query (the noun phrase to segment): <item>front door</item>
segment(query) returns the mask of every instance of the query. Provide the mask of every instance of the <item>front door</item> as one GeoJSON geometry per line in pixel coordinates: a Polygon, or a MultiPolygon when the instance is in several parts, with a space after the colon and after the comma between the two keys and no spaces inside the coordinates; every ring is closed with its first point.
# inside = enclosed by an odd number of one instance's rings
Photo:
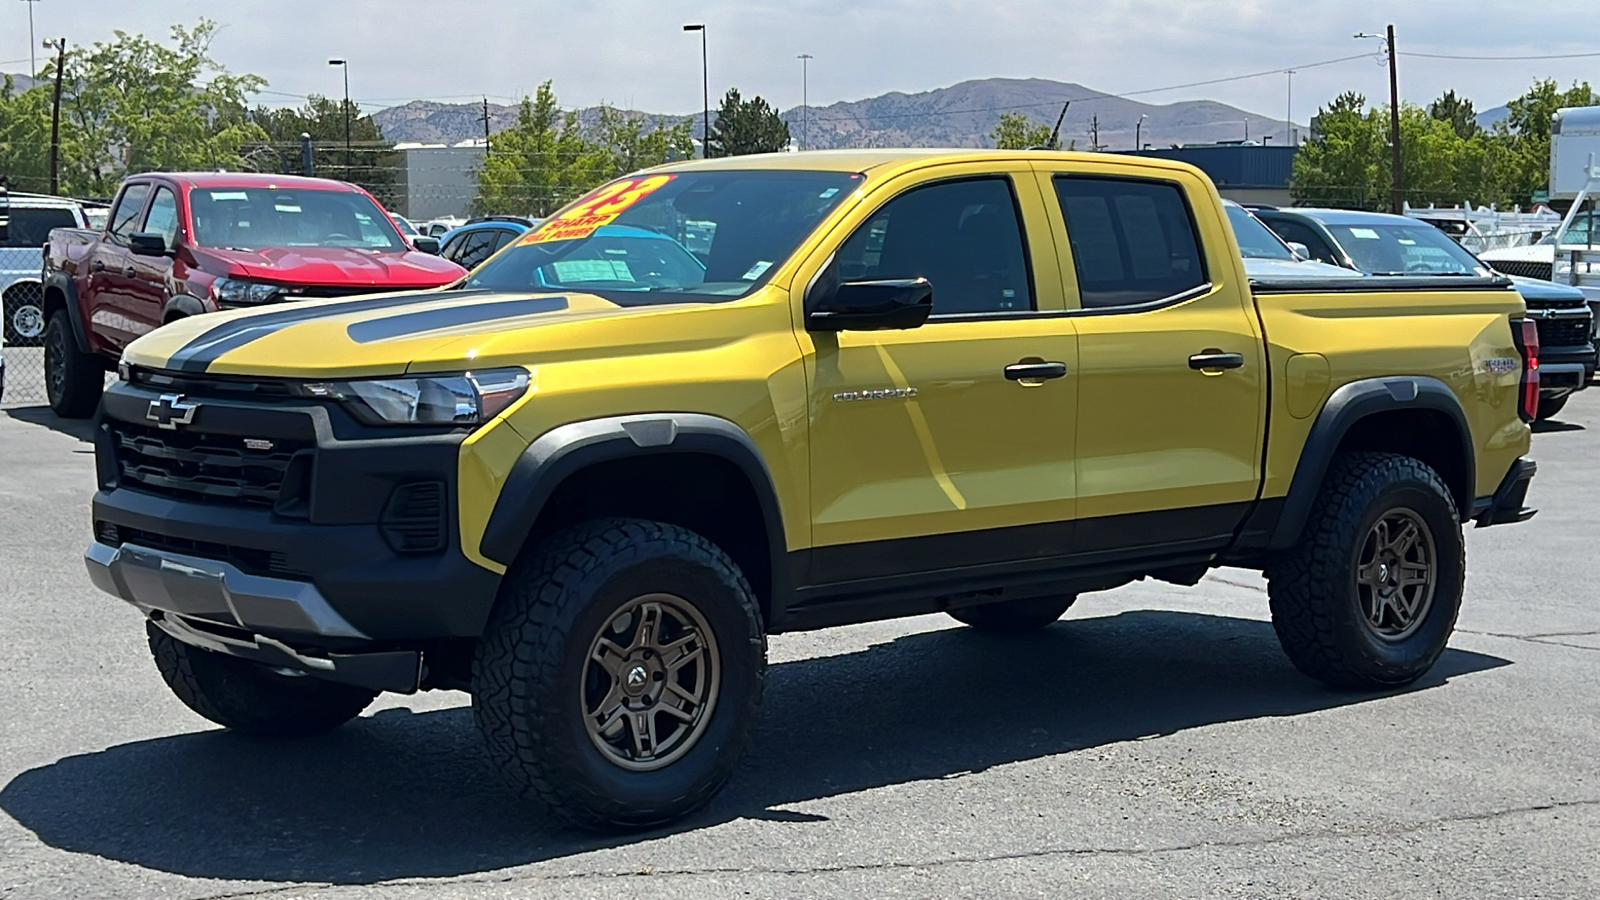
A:
{"type": "Polygon", "coordinates": [[[1019,166],[1015,173],[988,171],[908,188],[870,213],[834,255],[840,281],[926,277],[932,285],[934,312],[927,324],[910,330],[808,333],[812,345],[811,414],[813,543],[810,582],[819,586],[1067,553],[1075,495],[1073,460],[1076,348],[1071,319],[1039,313],[1060,308],[1061,296],[1040,193],[1031,173],[1019,166]],[[1030,231],[1044,236],[1043,278],[1030,270],[1030,231]]]}
{"type": "MultiPolygon", "coordinates": [[[[168,256],[141,256],[129,252],[127,258],[132,274],[126,293],[127,303],[125,311],[131,329],[141,336],[162,324],[166,303],[171,295],[172,258],[168,256]]],[[[141,231],[161,235],[169,251],[175,247],[179,226],[177,202],[173,190],[165,185],[157,187],[151,200],[141,231]]]]}
{"type": "Polygon", "coordinates": [[[127,313],[132,305],[136,273],[128,247],[129,236],[139,230],[151,184],[138,182],[126,186],[119,196],[110,215],[106,232],[95,245],[87,262],[89,268],[88,297],[89,328],[120,349],[143,333],[127,313]]]}
{"type": "Polygon", "coordinates": [[[1171,180],[1052,173],[1044,166],[1070,258],[1064,261],[1064,277],[1077,282],[1079,359],[1077,432],[1078,546],[1083,552],[1145,548],[1156,556],[1224,546],[1256,497],[1261,478],[1266,391],[1265,353],[1251,297],[1225,235],[1226,221],[1211,207],[1192,209],[1186,198],[1209,194],[1200,180],[1174,172],[1171,180]]]}

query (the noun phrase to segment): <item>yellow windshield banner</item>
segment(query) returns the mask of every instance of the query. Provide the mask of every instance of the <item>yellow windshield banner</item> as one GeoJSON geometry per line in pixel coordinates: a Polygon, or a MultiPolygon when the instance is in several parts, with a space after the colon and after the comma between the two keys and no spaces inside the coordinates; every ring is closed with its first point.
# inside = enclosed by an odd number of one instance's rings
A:
{"type": "Polygon", "coordinates": [[[600,227],[609,223],[638,201],[671,181],[674,175],[663,174],[645,177],[622,179],[603,186],[575,205],[558,215],[545,220],[539,227],[520,239],[523,244],[581,239],[587,237],[600,227]]]}

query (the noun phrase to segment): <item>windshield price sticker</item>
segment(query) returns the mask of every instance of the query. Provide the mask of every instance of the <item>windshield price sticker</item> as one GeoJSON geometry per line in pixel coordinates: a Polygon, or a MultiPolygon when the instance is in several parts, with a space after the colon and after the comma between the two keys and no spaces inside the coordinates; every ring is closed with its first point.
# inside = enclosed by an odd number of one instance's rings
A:
{"type": "Polygon", "coordinates": [[[655,175],[641,178],[624,179],[605,185],[566,211],[545,221],[542,225],[522,239],[522,243],[534,243],[573,240],[587,237],[600,227],[609,223],[646,196],[673,180],[674,175],[655,175]]]}

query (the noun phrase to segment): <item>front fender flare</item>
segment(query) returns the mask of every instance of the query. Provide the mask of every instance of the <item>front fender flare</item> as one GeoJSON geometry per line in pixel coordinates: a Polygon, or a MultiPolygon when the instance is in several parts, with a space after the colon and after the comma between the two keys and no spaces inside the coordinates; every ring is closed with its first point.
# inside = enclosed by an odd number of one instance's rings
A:
{"type": "Polygon", "coordinates": [[[74,338],[80,352],[89,353],[94,351],[90,344],[87,330],[75,285],[71,277],[63,270],[48,267],[43,274],[43,283],[46,291],[45,310],[47,321],[50,314],[50,306],[47,293],[52,289],[58,290],[62,293],[64,306],[70,321],[74,338]]]}
{"type": "Polygon", "coordinates": [[[771,473],[753,439],[737,424],[717,416],[689,413],[651,413],[586,420],[557,427],[534,440],[515,463],[498,496],[479,546],[484,557],[509,566],[519,556],[547,501],[565,480],[588,466],[632,456],[667,454],[698,454],[719,457],[735,464],[747,479],[757,500],[766,529],[773,576],[773,597],[781,597],[786,583],[787,546],[779,502],[771,473]]]}

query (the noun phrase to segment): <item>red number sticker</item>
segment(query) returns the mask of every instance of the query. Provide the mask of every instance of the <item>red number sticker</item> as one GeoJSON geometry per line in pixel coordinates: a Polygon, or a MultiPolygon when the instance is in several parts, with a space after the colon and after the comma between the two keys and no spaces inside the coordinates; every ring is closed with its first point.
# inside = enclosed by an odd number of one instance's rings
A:
{"type": "Polygon", "coordinates": [[[674,176],[666,174],[624,179],[604,185],[558,215],[548,219],[522,239],[522,243],[532,243],[580,239],[588,236],[601,226],[609,223],[641,199],[668,183],[674,176]]]}

